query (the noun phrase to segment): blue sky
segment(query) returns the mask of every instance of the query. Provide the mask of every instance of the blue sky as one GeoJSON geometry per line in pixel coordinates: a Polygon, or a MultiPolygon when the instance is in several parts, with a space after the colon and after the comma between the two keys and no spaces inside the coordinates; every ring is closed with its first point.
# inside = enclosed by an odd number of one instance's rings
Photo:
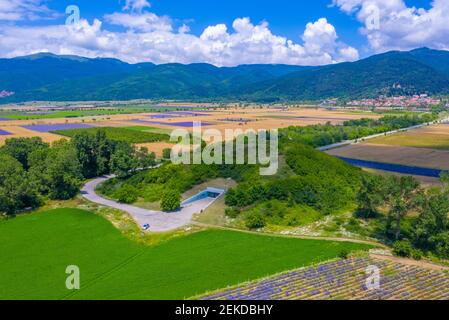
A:
{"type": "Polygon", "coordinates": [[[130,62],[151,61],[156,63],[175,62],[207,62],[219,65],[233,65],[243,63],[280,63],[316,65],[356,60],[372,54],[389,50],[405,50],[425,46],[447,50],[449,46],[449,28],[441,25],[449,13],[448,0],[294,0],[261,1],[249,0],[205,1],[155,0],[0,0],[0,56],[8,57],[40,51],[52,51],[90,56],[113,56],[130,62]],[[66,18],[65,9],[69,5],[78,5],[81,13],[81,24],[76,30],[66,31],[63,27],[66,18]],[[379,26],[374,30],[368,29],[366,22],[374,3],[379,26]],[[28,43],[15,38],[28,37],[28,43]],[[240,29],[233,28],[236,21],[240,29]],[[130,52],[132,46],[138,53],[130,52]]]}

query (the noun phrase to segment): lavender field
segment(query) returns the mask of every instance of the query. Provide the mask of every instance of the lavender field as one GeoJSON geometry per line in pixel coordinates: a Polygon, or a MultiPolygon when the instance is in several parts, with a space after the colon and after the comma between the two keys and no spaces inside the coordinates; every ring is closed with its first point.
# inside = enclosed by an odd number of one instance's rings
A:
{"type": "Polygon", "coordinates": [[[85,129],[94,127],[94,126],[86,124],[80,123],[69,123],[65,124],[47,124],[25,125],[21,127],[23,128],[38,132],[45,133],[58,130],[82,129],[85,129]]]}
{"type": "MultiPolygon", "coordinates": [[[[191,121],[183,122],[166,122],[156,121],[138,120],[133,120],[131,121],[137,123],[150,124],[154,124],[167,126],[178,127],[186,127],[184,128],[194,127],[195,125],[195,123],[191,121]]],[[[201,126],[208,126],[213,125],[213,123],[205,122],[201,122],[201,126]]]]}
{"type": "Polygon", "coordinates": [[[429,299],[436,300],[449,300],[449,274],[442,271],[435,271],[415,266],[409,266],[387,261],[365,258],[351,258],[353,259],[335,261],[313,267],[306,268],[287,273],[264,280],[252,283],[206,296],[203,300],[425,300],[429,299]],[[376,266],[381,270],[380,290],[369,290],[366,286],[366,268],[371,265],[376,266]]]}
{"type": "Polygon", "coordinates": [[[12,135],[11,134],[11,133],[7,131],[0,129],[0,136],[12,135]]]}

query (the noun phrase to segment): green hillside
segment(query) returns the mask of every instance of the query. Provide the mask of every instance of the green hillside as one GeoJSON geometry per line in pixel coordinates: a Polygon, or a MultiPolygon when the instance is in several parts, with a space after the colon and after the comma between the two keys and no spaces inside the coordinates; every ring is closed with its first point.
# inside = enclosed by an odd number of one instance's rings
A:
{"type": "Polygon", "coordinates": [[[78,57],[44,54],[12,59],[0,59],[0,90],[7,90],[16,92],[13,96],[1,99],[0,103],[24,101],[47,100],[63,101],[72,100],[104,100],[155,99],[199,100],[203,101],[220,100],[274,101],[289,100],[318,100],[326,98],[353,98],[423,93],[434,94],[449,94],[449,52],[424,49],[407,52],[390,52],[351,63],[343,63],[319,67],[309,67],[278,65],[246,65],[234,67],[220,68],[206,64],[193,64],[189,65],[175,64],[154,65],[149,63],[131,65],[114,59],[90,59],[78,57]]]}

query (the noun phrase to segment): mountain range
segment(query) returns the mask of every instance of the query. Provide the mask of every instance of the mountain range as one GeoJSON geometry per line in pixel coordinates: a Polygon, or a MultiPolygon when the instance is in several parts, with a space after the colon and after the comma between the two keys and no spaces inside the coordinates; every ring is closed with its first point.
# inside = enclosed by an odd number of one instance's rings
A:
{"type": "Polygon", "coordinates": [[[423,48],[405,52],[394,51],[372,56],[358,61],[315,67],[283,65],[243,65],[235,67],[218,67],[207,64],[167,64],[157,65],[150,63],[129,64],[116,59],[102,58],[93,59],[75,56],[61,56],[48,53],[42,53],[9,59],[0,59],[0,91],[16,93],[0,99],[0,103],[32,101],[66,101],[152,99],[196,100],[204,101],[221,100],[235,100],[263,102],[317,100],[331,98],[340,98],[347,99],[376,97],[380,95],[415,94],[449,95],[449,52],[423,48]]]}

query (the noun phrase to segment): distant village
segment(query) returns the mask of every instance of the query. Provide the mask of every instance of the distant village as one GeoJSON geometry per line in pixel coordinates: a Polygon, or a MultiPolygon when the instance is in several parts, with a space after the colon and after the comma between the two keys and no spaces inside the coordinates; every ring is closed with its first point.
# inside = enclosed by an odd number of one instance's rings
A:
{"type": "MultiPolygon", "coordinates": [[[[441,106],[444,102],[440,97],[432,97],[426,94],[420,94],[422,95],[404,96],[393,96],[395,97],[379,96],[378,98],[362,99],[354,100],[344,103],[345,107],[352,107],[356,108],[363,107],[367,107],[379,111],[399,110],[420,111],[430,111],[432,107],[441,106]]],[[[343,104],[338,99],[331,99],[322,102],[322,105],[327,107],[340,106],[343,104]]],[[[445,107],[449,107],[447,103],[445,107]]]]}

